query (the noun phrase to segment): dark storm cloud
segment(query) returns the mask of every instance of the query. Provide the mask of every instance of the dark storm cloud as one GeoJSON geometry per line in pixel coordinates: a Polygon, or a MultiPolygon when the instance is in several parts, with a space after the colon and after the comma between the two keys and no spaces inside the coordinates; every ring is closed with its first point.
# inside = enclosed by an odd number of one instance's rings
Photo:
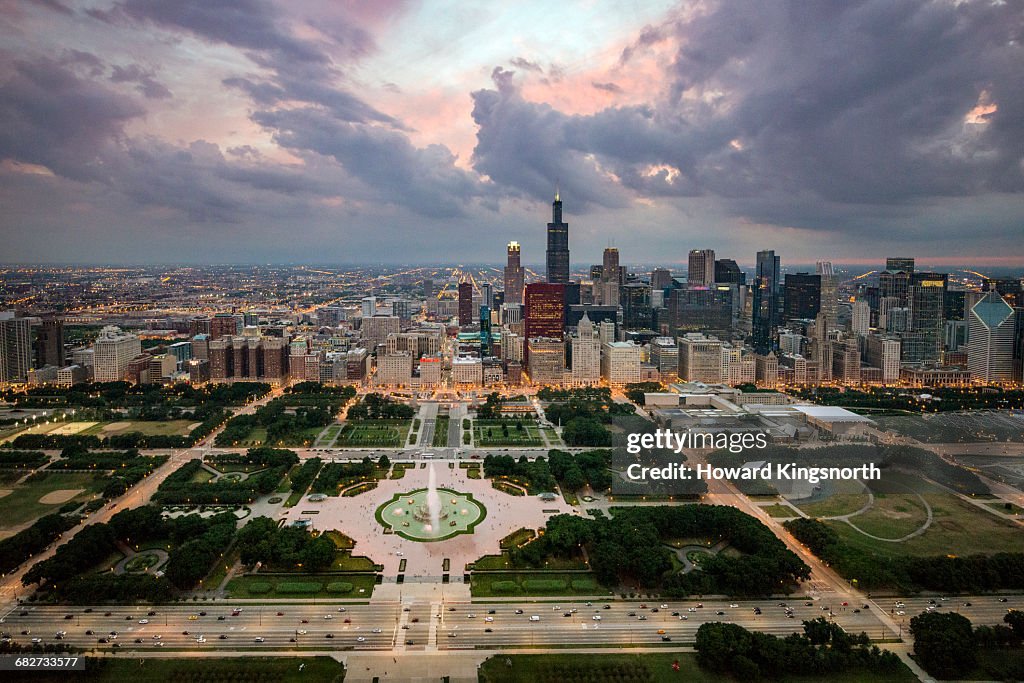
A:
{"type": "Polygon", "coordinates": [[[252,117],[254,121],[272,131],[277,144],[301,153],[310,152],[332,158],[342,165],[348,174],[360,180],[379,201],[405,207],[418,214],[433,218],[448,218],[462,215],[467,202],[484,192],[482,186],[475,176],[455,167],[455,158],[446,147],[439,144],[417,149],[403,133],[379,126],[337,120],[317,107],[257,112],[252,117]]]}
{"type": "Polygon", "coordinates": [[[521,57],[515,57],[508,62],[514,67],[543,74],[543,69],[538,63],[530,61],[521,57]]]}
{"type": "Polygon", "coordinates": [[[514,73],[498,67],[491,73],[497,90],[481,90],[473,93],[473,118],[478,127],[477,143],[473,155],[473,166],[510,192],[540,200],[551,198],[555,179],[559,181],[564,194],[571,196],[579,208],[593,204],[608,207],[622,206],[626,201],[620,187],[568,144],[568,138],[572,133],[573,119],[557,111],[547,104],[527,102],[521,95],[514,82],[514,73]]]}
{"type": "Polygon", "coordinates": [[[624,92],[620,86],[613,82],[592,82],[590,85],[596,89],[615,94],[620,94],[624,92]]]}
{"type": "Polygon", "coordinates": [[[45,166],[54,172],[76,180],[103,180],[109,175],[102,160],[113,144],[123,136],[123,127],[129,121],[144,114],[144,110],[132,99],[78,76],[67,67],[46,59],[33,62],[15,62],[12,75],[0,85],[0,157],[45,166]]]}
{"type": "Polygon", "coordinates": [[[173,97],[171,91],[155,79],[155,73],[136,64],[131,64],[123,67],[116,65],[112,67],[111,81],[117,83],[134,83],[137,90],[148,99],[164,99],[173,97]]]}
{"type": "MultiPolygon", "coordinates": [[[[474,118],[480,128],[474,158],[476,167],[502,183],[536,195],[542,179],[557,173],[565,184],[592,185],[594,172],[579,158],[589,154],[624,185],[645,196],[702,194],[724,198],[731,210],[751,221],[826,229],[860,224],[845,217],[868,213],[884,218],[892,207],[940,197],[964,197],[1023,190],[1024,111],[1022,19],[1020,3],[793,2],[761,3],[722,3],[698,17],[647,29],[622,56],[625,63],[642,47],[672,39],[678,46],[663,98],[647,107],[611,108],[589,116],[564,116],[546,104],[523,101],[505,71],[496,80],[497,89],[474,92],[474,118]],[[986,98],[997,108],[980,123],[965,123],[965,117],[986,98]]],[[[586,199],[602,204],[590,191],[586,199]]]]}

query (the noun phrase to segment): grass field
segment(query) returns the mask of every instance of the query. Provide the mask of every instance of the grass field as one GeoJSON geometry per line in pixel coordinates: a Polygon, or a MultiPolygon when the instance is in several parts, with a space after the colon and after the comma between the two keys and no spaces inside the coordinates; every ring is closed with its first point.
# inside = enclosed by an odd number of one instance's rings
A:
{"type": "Polygon", "coordinates": [[[1018,442],[1024,441],[1024,416],[986,411],[982,412],[925,414],[912,416],[880,417],[876,420],[880,428],[913,438],[924,443],[953,443],[1018,442]]]}
{"type": "Polygon", "coordinates": [[[348,598],[370,599],[375,583],[375,573],[347,573],[345,574],[295,574],[249,575],[232,578],[227,585],[227,591],[232,598],[348,598]],[[278,592],[279,585],[296,583],[309,584],[319,586],[319,590],[296,593],[292,592],[278,592]],[[344,594],[329,593],[326,588],[331,582],[345,582],[353,584],[352,592],[344,594]],[[262,585],[270,585],[270,591],[261,590],[262,585]]]}
{"type": "MultiPolygon", "coordinates": [[[[923,534],[899,543],[890,543],[868,538],[842,522],[826,521],[852,546],[885,555],[912,555],[916,556],[988,554],[1002,550],[1020,547],[1024,542],[1024,529],[938,488],[927,484],[918,479],[907,477],[906,483],[915,487],[932,508],[934,517],[932,524],[923,534]]],[[[868,514],[850,518],[854,523],[865,530],[886,538],[894,538],[900,535],[898,531],[911,525],[899,521],[887,522],[880,513],[872,517],[868,514]],[[866,517],[869,524],[863,524],[866,517]]],[[[898,511],[895,506],[903,506],[908,494],[876,494],[876,503],[881,495],[885,509],[898,511]]],[[[915,515],[922,523],[924,513],[916,508],[904,514],[915,515]]],[[[914,496],[914,501],[918,507],[922,503],[914,496]]]]}
{"type": "Polygon", "coordinates": [[[411,420],[367,420],[369,421],[351,422],[345,424],[340,433],[335,444],[338,447],[398,448],[405,444],[411,424],[411,420]]]}
{"type": "Polygon", "coordinates": [[[769,516],[777,518],[790,518],[798,516],[796,512],[790,507],[786,505],[775,504],[761,507],[769,516]]]}
{"type": "Polygon", "coordinates": [[[473,424],[473,437],[476,447],[491,447],[508,446],[531,447],[543,446],[544,442],[536,424],[528,421],[476,420],[473,424]],[[507,436],[503,431],[507,425],[507,436]]]}
{"type": "Polygon", "coordinates": [[[552,595],[562,596],[579,595],[611,595],[611,592],[599,585],[591,573],[526,572],[507,572],[481,573],[474,571],[471,575],[471,593],[473,597],[537,596],[552,595]]]}
{"type": "Polygon", "coordinates": [[[446,416],[438,416],[435,421],[435,426],[431,446],[437,448],[446,447],[448,444],[448,434],[450,418],[446,416]]]}
{"type": "Polygon", "coordinates": [[[190,431],[190,426],[197,422],[188,418],[180,420],[156,421],[142,421],[138,420],[106,422],[98,423],[79,433],[81,435],[94,435],[102,437],[137,432],[148,436],[167,435],[187,435],[190,431]]]}
{"type": "Polygon", "coordinates": [[[858,511],[868,502],[869,497],[862,484],[857,481],[840,480],[833,482],[829,482],[830,495],[820,500],[812,502],[793,501],[806,515],[813,517],[830,517],[848,514],[858,511]]]}
{"type": "MultiPolygon", "coordinates": [[[[537,655],[496,655],[484,661],[479,669],[479,683],[503,683],[565,681],[565,670],[575,670],[579,675],[578,680],[617,681],[624,683],[714,683],[737,680],[714,672],[705,671],[698,666],[696,653],[665,652],[638,654],[602,654],[588,653],[584,659],[573,653],[537,655]],[[673,662],[678,662],[679,671],[673,671],[673,662]]],[[[783,683],[873,683],[884,679],[866,672],[849,671],[820,677],[794,676],[779,680],[783,683]]],[[[904,667],[903,671],[888,676],[884,680],[893,682],[917,680],[913,673],[904,667]]]]}
{"type": "Polygon", "coordinates": [[[927,521],[927,509],[922,500],[914,494],[889,493],[876,495],[873,505],[864,513],[851,518],[850,521],[858,528],[865,532],[884,538],[896,539],[911,533],[921,527],[927,521]]]}
{"type": "MultiPolygon", "coordinates": [[[[125,680],[138,680],[150,683],[178,683],[182,681],[233,682],[256,681],[272,681],[280,683],[305,683],[312,681],[334,683],[344,680],[344,669],[342,664],[329,657],[285,657],[203,658],[199,659],[181,658],[170,659],[129,657],[125,659],[110,657],[88,660],[86,671],[73,673],[75,680],[120,683],[125,680]]],[[[26,675],[10,674],[4,680],[43,681],[49,683],[66,683],[69,674],[58,672],[44,673],[34,672],[26,675]]]]}
{"type": "Polygon", "coordinates": [[[103,489],[107,483],[107,479],[102,475],[87,472],[63,473],[54,472],[34,481],[30,481],[20,484],[4,485],[13,491],[0,499],[0,529],[12,528],[31,522],[44,515],[58,510],[66,501],[52,504],[40,503],[40,499],[54,491],[84,489],[70,500],[85,501],[103,489]]]}

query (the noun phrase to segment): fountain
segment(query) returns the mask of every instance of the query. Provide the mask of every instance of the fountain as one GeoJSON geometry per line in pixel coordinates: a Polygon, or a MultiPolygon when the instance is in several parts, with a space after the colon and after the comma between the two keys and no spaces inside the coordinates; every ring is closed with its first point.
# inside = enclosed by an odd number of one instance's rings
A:
{"type": "Polygon", "coordinates": [[[420,541],[440,541],[462,533],[472,533],[473,529],[486,515],[485,509],[469,495],[448,489],[438,489],[434,463],[430,463],[428,471],[428,488],[395,494],[393,498],[379,507],[376,514],[378,522],[406,539],[420,541]],[[442,522],[448,522],[443,528],[442,522]]]}

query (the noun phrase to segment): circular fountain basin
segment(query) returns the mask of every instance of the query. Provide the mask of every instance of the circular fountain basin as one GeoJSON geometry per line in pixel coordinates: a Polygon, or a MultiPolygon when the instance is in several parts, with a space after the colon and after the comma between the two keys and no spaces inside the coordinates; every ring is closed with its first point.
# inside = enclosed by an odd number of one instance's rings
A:
{"type": "Polygon", "coordinates": [[[431,542],[445,540],[461,534],[471,533],[476,525],[486,517],[486,509],[469,494],[442,488],[437,489],[441,504],[439,528],[435,528],[431,521],[427,502],[428,490],[424,488],[397,494],[378,508],[375,515],[378,523],[405,539],[423,542],[431,542]]]}

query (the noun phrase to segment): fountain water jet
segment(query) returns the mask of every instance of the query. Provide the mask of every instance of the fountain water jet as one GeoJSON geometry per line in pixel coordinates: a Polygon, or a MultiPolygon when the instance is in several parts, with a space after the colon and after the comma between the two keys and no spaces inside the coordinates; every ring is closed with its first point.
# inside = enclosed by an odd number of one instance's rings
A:
{"type": "Polygon", "coordinates": [[[441,501],[437,490],[436,479],[436,474],[433,461],[429,464],[428,477],[428,489],[426,501],[431,525],[431,530],[435,533],[440,533],[441,505],[441,501]]]}

